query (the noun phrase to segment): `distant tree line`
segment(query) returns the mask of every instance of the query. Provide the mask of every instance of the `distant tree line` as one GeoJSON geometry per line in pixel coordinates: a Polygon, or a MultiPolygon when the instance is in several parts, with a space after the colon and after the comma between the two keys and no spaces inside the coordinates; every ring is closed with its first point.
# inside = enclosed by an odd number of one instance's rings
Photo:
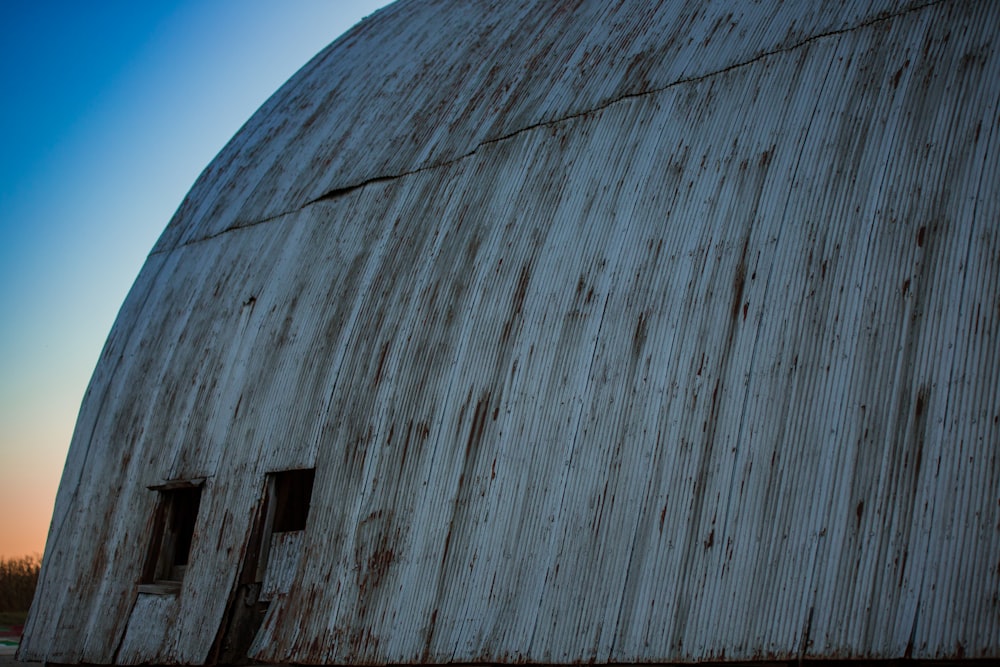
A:
{"type": "Polygon", "coordinates": [[[18,558],[0,558],[0,612],[23,612],[29,609],[36,587],[42,558],[38,556],[25,556],[18,558]]]}

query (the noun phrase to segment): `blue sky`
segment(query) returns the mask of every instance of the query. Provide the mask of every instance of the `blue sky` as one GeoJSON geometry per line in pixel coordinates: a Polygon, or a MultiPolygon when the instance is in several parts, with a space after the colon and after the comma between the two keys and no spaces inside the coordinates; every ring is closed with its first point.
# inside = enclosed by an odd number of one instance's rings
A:
{"type": "Polygon", "coordinates": [[[6,133],[0,157],[0,490],[0,558],[42,551],[55,492],[84,390],[117,311],[151,247],[199,173],[266,98],[322,48],[387,0],[114,0],[63,1],[7,0],[0,4],[0,121],[6,133]]]}

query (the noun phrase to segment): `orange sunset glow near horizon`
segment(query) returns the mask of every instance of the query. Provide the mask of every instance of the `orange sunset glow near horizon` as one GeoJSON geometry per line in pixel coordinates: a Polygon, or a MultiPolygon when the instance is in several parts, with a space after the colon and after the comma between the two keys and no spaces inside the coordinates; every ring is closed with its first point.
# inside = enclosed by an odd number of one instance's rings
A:
{"type": "Polygon", "coordinates": [[[0,105],[0,122],[9,130],[0,159],[0,340],[0,559],[43,554],[62,471],[82,398],[116,314],[151,248],[201,171],[264,101],[318,52],[366,16],[388,3],[384,0],[290,0],[278,4],[267,0],[146,0],[140,3],[106,0],[85,3],[45,0],[36,3],[10,2],[0,5],[0,84],[6,104],[0,105]]]}

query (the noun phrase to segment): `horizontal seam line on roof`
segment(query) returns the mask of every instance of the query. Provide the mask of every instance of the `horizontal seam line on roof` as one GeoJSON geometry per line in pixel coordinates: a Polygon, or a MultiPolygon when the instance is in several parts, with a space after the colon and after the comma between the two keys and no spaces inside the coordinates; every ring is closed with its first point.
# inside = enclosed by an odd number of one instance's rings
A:
{"type": "Polygon", "coordinates": [[[748,66],[771,56],[794,51],[815,41],[856,31],[908,14],[942,4],[952,0],[933,0],[924,4],[914,5],[890,14],[880,14],[866,19],[852,26],[811,35],[793,44],[764,52],[745,60],[707,73],[680,79],[656,88],[630,93],[625,93],[585,110],[570,113],[560,117],[541,121],[511,131],[501,136],[485,139],[464,154],[395,174],[370,177],[356,183],[335,188],[292,209],[257,220],[243,223],[235,222],[218,232],[185,241],[168,249],[151,252],[149,256],[166,253],[180,248],[212,240],[226,233],[265,224],[285,216],[299,212],[315,204],[339,198],[357,190],[373,184],[392,181],[426,171],[447,167],[474,156],[481,148],[505,141],[526,132],[555,125],[601,111],[624,101],[657,94],[677,86],[700,82],[725,73],[748,66]]]}

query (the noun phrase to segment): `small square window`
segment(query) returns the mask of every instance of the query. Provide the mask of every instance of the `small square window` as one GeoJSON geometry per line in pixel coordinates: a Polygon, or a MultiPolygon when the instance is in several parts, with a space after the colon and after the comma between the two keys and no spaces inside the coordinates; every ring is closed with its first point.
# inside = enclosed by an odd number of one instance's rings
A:
{"type": "Polygon", "coordinates": [[[300,531],[305,529],[309,511],[314,478],[314,469],[301,469],[276,472],[271,475],[272,502],[274,503],[274,515],[271,529],[273,533],[300,531]]]}
{"type": "Polygon", "coordinates": [[[148,560],[143,579],[145,584],[159,585],[165,589],[160,591],[147,586],[145,592],[172,592],[178,589],[187,568],[200,506],[202,488],[199,482],[176,482],[162,487],[153,487],[160,496],[154,524],[154,533],[148,560]]]}

